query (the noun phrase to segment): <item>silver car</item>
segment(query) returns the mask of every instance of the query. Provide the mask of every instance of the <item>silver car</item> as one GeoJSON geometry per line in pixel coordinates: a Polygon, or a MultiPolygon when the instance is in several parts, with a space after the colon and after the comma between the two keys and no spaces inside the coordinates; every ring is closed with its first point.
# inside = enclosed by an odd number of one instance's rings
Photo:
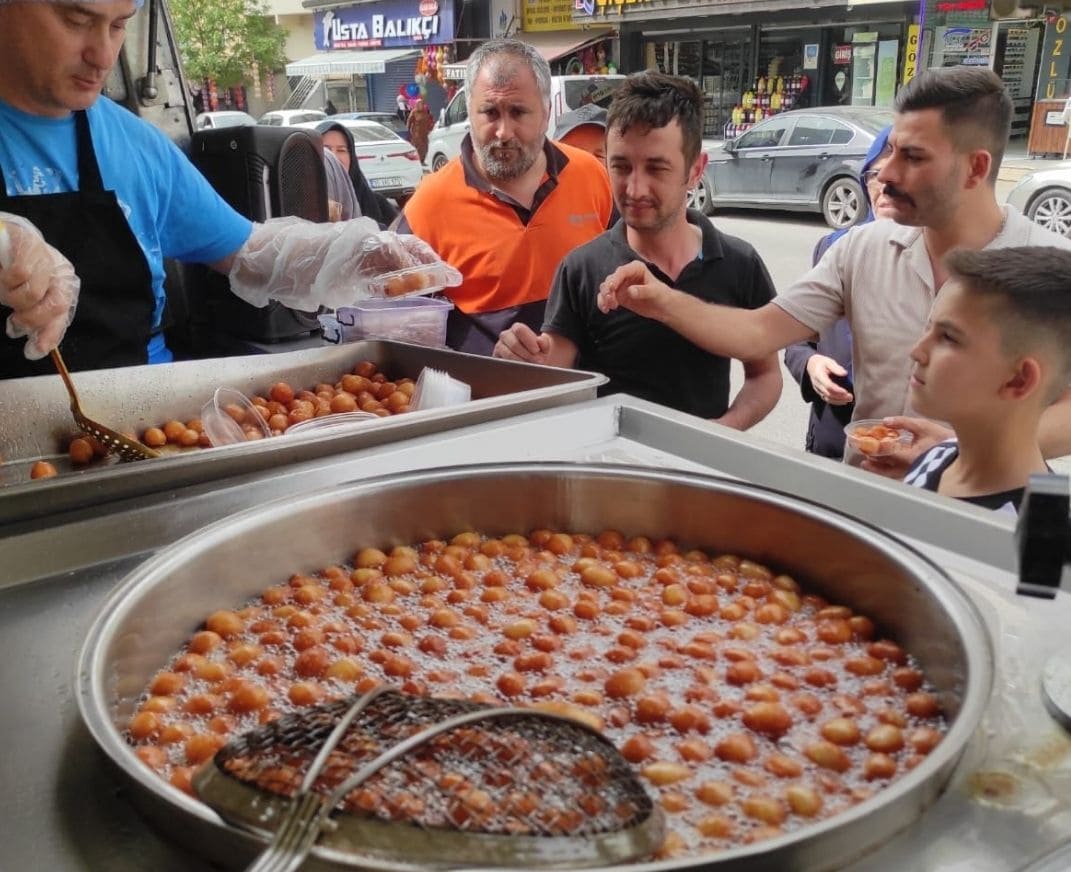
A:
{"type": "Polygon", "coordinates": [[[1071,161],[1060,161],[1044,169],[1033,172],[1023,177],[1009,194],[1006,201],[1036,223],[1056,233],[1071,237],[1071,161]]]}

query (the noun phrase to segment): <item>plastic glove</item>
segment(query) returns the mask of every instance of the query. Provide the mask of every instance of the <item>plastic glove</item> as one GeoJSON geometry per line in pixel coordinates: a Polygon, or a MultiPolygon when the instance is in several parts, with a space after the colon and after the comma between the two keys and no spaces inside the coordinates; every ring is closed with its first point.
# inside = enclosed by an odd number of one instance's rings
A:
{"type": "Polygon", "coordinates": [[[6,322],[6,333],[11,338],[28,337],[24,347],[24,356],[30,360],[40,359],[58,346],[73,319],[80,289],[80,281],[71,263],[57,250],[48,244],[34,225],[22,217],[0,212],[0,303],[13,309],[6,322]]]}
{"type": "Polygon", "coordinates": [[[273,299],[287,306],[308,311],[319,307],[338,308],[365,299],[389,295],[386,283],[374,281],[384,274],[426,263],[439,264],[446,279],[438,284],[460,284],[461,274],[439,260],[432,250],[420,240],[380,230],[374,221],[365,217],[341,223],[317,224],[295,218],[279,218],[255,226],[249,239],[236,255],[229,275],[232,291],[243,300],[260,308],[273,299]]]}

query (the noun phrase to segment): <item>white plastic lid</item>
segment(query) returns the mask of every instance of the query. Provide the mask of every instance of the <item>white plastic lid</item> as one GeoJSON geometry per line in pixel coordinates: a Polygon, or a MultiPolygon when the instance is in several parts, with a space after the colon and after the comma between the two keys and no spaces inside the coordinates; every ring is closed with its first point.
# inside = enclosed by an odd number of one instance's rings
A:
{"type": "Polygon", "coordinates": [[[235,389],[220,387],[214,393],[213,398],[204,404],[201,411],[201,418],[205,433],[213,447],[249,442],[244,427],[255,427],[261,432],[264,438],[270,437],[271,433],[269,426],[260,413],[246,395],[235,389]]]}

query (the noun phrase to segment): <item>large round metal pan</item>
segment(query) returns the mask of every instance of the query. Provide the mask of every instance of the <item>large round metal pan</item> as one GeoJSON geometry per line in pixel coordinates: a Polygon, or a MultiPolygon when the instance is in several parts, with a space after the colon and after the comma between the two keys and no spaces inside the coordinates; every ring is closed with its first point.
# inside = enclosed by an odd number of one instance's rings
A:
{"type": "MultiPolygon", "coordinates": [[[[82,717],[98,744],[133,785],[132,796],[146,816],[165,833],[191,850],[230,866],[246,863],[260,846],[255,837],[222,822],[210,809],[165,783],[138,760],[119,732],[150,677],[213,610],[233,607],[290,575],[348,559],[357,546],[402,544],[473,529],[493,536],[545,527],[593,532],[611,528],[630,534],[673,538],[682,545],[743,555],[789,573],[818,592],[868,614],[915,656],[937,689],[951,722],[948,735],[923,763],[874,797],[831,819],[771,840],[718,853],[629,866],[630,872],[693,868],[728,870],[826,870],[845,864],[910,824],[938,797],[980,720],[992,687],[992,653],[984,623],[965,594],[933,563],[877,529],[826,508],[754,486],[697,475],[620,467],[555,464],[510,464],[423,471],[352,484],[252,509],[214,524],[157,554],[121,583],[103,607],[85,641],[80,660],[79,701],[82,717]]],[[[320,849],[306,869],[338,869],[345,859],[320,849]]],[[[363,869],[406,869],[367,861],[363,869]]]]}

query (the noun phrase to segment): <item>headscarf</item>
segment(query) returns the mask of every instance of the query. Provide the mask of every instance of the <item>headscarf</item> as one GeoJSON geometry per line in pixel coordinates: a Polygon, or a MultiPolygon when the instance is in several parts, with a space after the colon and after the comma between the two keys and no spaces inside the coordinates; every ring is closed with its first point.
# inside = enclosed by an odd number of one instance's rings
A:
{"type": "Polygon", "coordinates": [[[865,156],[864,160],[859,173],[859,178],[867,208],[867,213],[863,220],[857,224],[839,229],[823,237],[817,245],[813,254],[812,264],[816,264],[821,257],[829,247],[847,233],[855,226],[872,222],[875,218],[874,212],[865,178],[865,174],[882,155],[886,148],[892,128],[891,124],[882,129],[876,136],[865,156]]]}
{"type": "Polygon", "coordinates": [[[398,210],[386,199],[372,190],[361,170],[352,133],[340,122],[325,120],[316,125],[315,129],[322,135],[332,129],[341,132],[345,138],[350,156],[349,177],[355,192],[361,215],[371,218],[385,228],[398,216],[398,210]]]}

